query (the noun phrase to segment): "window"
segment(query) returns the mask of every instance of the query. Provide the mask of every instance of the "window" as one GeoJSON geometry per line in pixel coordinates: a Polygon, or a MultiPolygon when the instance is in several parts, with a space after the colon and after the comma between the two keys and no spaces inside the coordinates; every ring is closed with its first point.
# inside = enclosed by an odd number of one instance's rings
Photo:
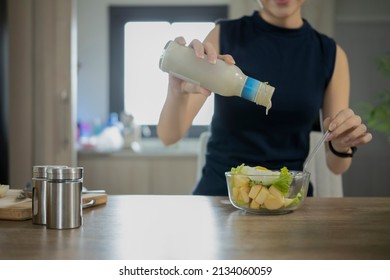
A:
{"type": "MultiPolygon", "coordinates": [[[[196,38],[203,39],[213,27],[216,20],[227,17],[227,6],[164,6],[158,7],[152,6],[142,7],[138,6],[130,7],[116,7],[110,7],[110,100],[109,111],[119,113],[123,111],[133,114],[137,122],[150,128],[152,136],[156,136],[155,129],[160,111],[165,100],[167,87],[167,74],[162,72],[158,66],[159,58],[167,41],[183,34],[187,41],[196,38]]],[[[200,132],[206,130],[211,119],[213,107],[213,98],[209,98],[205,105],[194,121],[193,126],[189,132],[188,137],[198,136],[200,132]]]]}
{"type": "MultiPolygon", "coordinates": [[[[158,62],[164,47],[168,41],[180,35],[189,40],[193,38],[203,39],[214,26],[214,22],[179,22],[175,23],[163,22],[128,22],[125,26],[125,35],[124,88],[124,112],[133,114],[137,122],[147,125],[156,125],[161,109],[165,100],[168,81],[167,74],[161,71],[158,66],[158,62]],[[148,36],[145,34],[153,34],[153,36],[148,36]]],[[[205,104],[194,120],[193,125],[209,125],[211,119],[213,108],[213,98],[208,98],[205,104]]]]}

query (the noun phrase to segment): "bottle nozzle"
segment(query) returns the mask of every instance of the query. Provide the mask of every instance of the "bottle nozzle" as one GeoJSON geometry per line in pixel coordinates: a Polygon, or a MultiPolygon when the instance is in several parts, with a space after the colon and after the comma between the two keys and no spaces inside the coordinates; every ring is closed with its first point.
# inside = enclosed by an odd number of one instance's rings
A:
{"type": "Polygon", "coordinates": [[[275,88],[269,85],[267,84],[269,83],[263,83],[263,81],[260,85],[259,89],[257,92],[255,99],[255,103],[262,106],[266,107],[266,113],[267,115],[269,110],[272,106],[272,102],[271,101],[275,88]]]}

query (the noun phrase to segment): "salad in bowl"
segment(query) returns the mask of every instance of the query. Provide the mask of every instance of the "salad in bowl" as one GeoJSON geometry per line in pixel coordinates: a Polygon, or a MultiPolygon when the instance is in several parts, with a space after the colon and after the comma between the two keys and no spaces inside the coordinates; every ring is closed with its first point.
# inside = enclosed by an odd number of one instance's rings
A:
{"type": "Polygon", "coordinates": [[[253,167],[243,164],[239,166],[231,168],[231,171],[225,173],[230,201],[236,208],[244,210],[248,212],[262,214],[281,214],[290,212],[299,208],[302,204],[307,195],[310,177],[310,173],[306,171],[291,171],[284,167],[279,170],[272,170],[259,166],[253,167]]]}

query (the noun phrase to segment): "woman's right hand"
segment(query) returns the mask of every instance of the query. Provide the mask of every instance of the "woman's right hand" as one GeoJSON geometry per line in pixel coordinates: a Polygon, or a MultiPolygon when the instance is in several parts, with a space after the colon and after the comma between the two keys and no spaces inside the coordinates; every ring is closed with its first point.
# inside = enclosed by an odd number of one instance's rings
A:
{"type": "MultiPolygon", "coordinates": [[[[196,56],[202,59],[207,55],[207,59],[209,63],[215,64],[218,58],[230,64],[235,64],[234,60],[231,55],[218,55],[216,49],[211,43],[207,42],[203,43],[197,39],[193,39],[188,46],[193,48],[196,56]]],[[[169,87],[173,92],[188,93],[196,93],[201,94],[205,96],[211,96],[211,91],[193,83],[180,79],[172,75],[169,75],[169,87]]],[[[186,45],[186,41],[182,36],[175,38],[174,41],[181,45],[186,45]]]]}
{"type": "MultiPolygon", "coordinates": [[[[159,137],[165,145],[169,145],[175,143],[184,137],[192,125],[194,119],[211,93],[211,91],[193,83],[180,79],[169,74],[168,91],[165,102],[161,111],[157,129],[157,133],[159,137]]],[[[207,36],[204,43],[198,40],[194,40],[188,45],[194,49],[195,54],[199,59],[204,58],[207,54],[207,60],[211,63],[216,63],[217,59],[222,59],[229,63],[234,64],[234,61],[230,55],[222,56],[218,56],[219,50],[218,46],[219,36],[219,26],[217,25],[207,36]]],[[[178,37],[174,40],[179,44],[186,45],[186,40],[182,37],[178,37]]]]}

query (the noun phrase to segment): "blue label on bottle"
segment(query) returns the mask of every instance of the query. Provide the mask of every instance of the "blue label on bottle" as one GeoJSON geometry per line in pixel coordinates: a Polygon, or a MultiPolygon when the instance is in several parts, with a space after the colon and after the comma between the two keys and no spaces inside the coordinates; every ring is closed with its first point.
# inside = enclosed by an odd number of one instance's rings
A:
{"type": "Polygon", "coordinates": [[[256,95],[261,83],[257,80],[250,77],[247,77],[245,84],[242,90],[241,97],[245,99],[250,101],[255,102],[256,95]]]}

